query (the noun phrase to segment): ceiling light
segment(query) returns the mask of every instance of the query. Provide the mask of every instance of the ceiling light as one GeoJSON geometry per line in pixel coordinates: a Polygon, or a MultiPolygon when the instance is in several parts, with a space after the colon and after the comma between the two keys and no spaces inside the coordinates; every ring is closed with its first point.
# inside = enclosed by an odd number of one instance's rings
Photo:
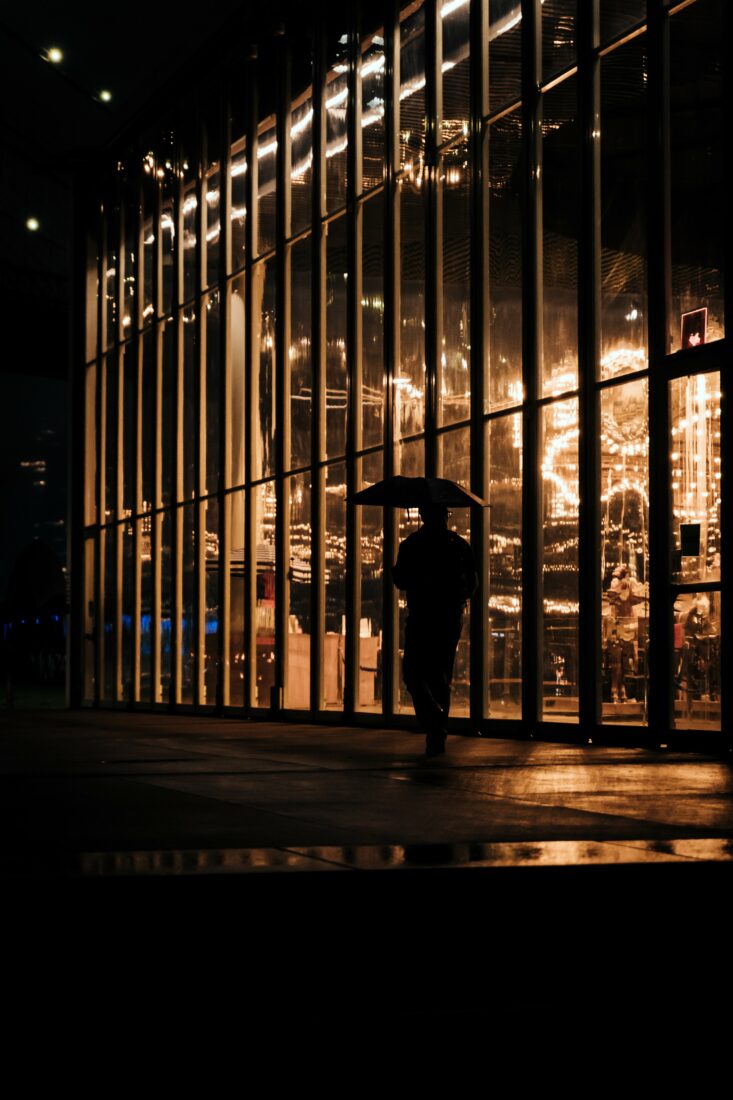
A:
{"type": "Polygon", "coordinates": [[[60,63],[63,59],[63,53],[58,47],[50,47],[45,54],[45,58],[50,62],[56,64],[60,63]]]}
{"type": "Polygon", "coordinates": [[[99,95],[99,99],[104,102],[110,102],[112,98],[112,93],[108,90],[104,90],[100,91],[99,95]]]}
{"type": "Polygon", "coordinates": [[[31,231],[37,231],[40,227],[40,222],[34,217],[29,217],[26,222],[26,228],[31,231]]]}

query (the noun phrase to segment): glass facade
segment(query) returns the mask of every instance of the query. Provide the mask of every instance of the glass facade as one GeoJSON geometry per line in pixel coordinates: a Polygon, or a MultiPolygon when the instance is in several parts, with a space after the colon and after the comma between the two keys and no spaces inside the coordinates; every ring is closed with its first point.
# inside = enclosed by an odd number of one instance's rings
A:
{"type": "Polygon", "coordinates": [[[227,75],[221,90],[208,82],[172,116],[115,154],[113,171],[100,180],[87,233],[98,237],[84,284],[88,314],[83,371],[85,466],[79,495],[85,528],[79,574],[80,697],[89,704],[200,707],[385,723],[413,714],[399,671],[405,608],[387,567],[418,516],[350,504],[355,491],[394,473],[450,477],[487,499],[489,508],[455,512],[450,523],[473,545],[481,577],[457,652],[452,713],[461,729],[583,738],[632,734],[641,743],[724,728],[729,702],[721,684],[730,611],[723,566],[728,520],[721,500],[730,447],[726,400],[723,169],[723,1],[420,0],[407,6],[374,5],[305,41],[286,33],[227,75]]]}

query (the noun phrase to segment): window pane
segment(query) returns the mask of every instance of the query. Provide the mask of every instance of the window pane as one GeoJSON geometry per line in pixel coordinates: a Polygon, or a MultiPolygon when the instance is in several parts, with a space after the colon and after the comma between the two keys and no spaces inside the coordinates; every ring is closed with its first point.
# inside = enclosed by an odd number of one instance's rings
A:
{"type": "Polygon", "coordinates": [[[492,113],[502,106],[518,100],[521,94],[521,0],[489,0],[489,106],[492,113]]]}
{"type": "Polygon", "coordinates": [[[346,203],[347,172],[347,146],[348,142],[347,115],[349,98],[348,81],[348,52],[345,34],[334,49],[335,63],[327,75],[325,90],[326,118],[326,196],[328,213],[335,210],[346,203]]]}
{"type": "Polygon", "coordinates": [[[671,17],[670,35],[671,95],[670,135],[671,142],[672,282],[672,315],[670,319],[670,346],[672,351],[724,338],[723,274],[726,207],[728,200],[724,170],[724,139],[726,123],[723,111],[723,68],[726,43],[723,6],[719,0],[703,0],[671,17]]]}
{"type": "Polygon", "coordinates": [[[522,419],[520,413],[488,421],[486,451],[488,493],[491,506],[488,512],[488,625],[487,636],[488,686],[488,716],[494,718],[521,718],[522,507],[522,419]]]}
{"type": "Polygon", "coordinates": [[[140,587],[141,598],[140,615],[140,701],[153,702],[152,686],[152,622],[153,600],[152,565],[152,547],[151,543],[152,517],[148,515],[139,520],[140,587]]]}
{"type": "Polygon", "coordinates": [[[348,387],[346,347],[347,255],[346,218],[342,217],[328,225],[327,242],[326,323],[326,451],[328,457],[345,454],[346,434],[348,387]]]}
{"type": "Polygon", "coordinates": [[[415,172],[420,171],[424,159],[426,107],[425,92],[425,11],[421,1],[417,9],[401,22],[400,31],[400,166],[412,165],[415,172]]]}
{"type": "Polygon", "coordinates": [[[522,215],[520,193],[520,167],[522,160],[521,117],[518,111],[501,119],[490,127],[488,134],[489,177],[488,222],[489,307],[488,312],[488,363],[487,410],[516,405],[522,402],[522,307],[521,235],[522,215]]]}
{"type": "Polygon", "coordinates": [[[674,728],[721,730],[721,594],[718,590],[692,593],[678,594],[674,600],[675,691],[674,714],[674,728]]]}
{"type": "MultiPolygon", "coordinates": [[[[401,663],[404,650],[404,632],[407,615],[407,606],[405,592],[398,592],[399,644],[398,683],[396,693],[396,708],[399,713],[415,713],[411,696],[404,683],[401,663]]],[[[424,451],[424,439],[399,444],[397,453],[396,473],[412,477],[425,475],[424,451]]],[[[419,517],[417,509],[400,509],[398,513],[398,541],[402,542],[405,538],[419,527],[419,517]]]]}
{"type": "Polygon", "coordinates": [[[122,335],[123,339],[130,335],[136,308],[136,266],[137,254],[136,237],[139,215],[139,203],[129,201],[125,213],[125,222],[123,304],[123,331],[122,335]]]}
{"type": "Polygon", "coordinates": [[[601,392],[600,486],[603,675],[602,680],[602,720],[616,723],[646,723],[647,665],[649,611],[649,538],[647,380],[637,380],[601,392]]]}
{"type": "Polygon", "coordinates": [[[288,587],[289,597],[288,637],[285,706],[294,709],[308,709],[310,705],[311,586],[311,475],[309,471],[288,479],[286,484],[290,510],[288,587]]]}
{"type": "Polygon", "coordinates": [[[721,577],[721,405],[720,374],[716,372],[677,379],[670,383],[671,456],[673,525],[672,534],[672,579],[677,582],[718,581],[721,577]]]}
{"type": "Polygon", "coordinates": [[[448,424],[467,419],[470,413],[470,357],[471,338],[470,325],[471,261],[470,228],[471,171],[467,144],[462,144],[453,148],[443,157],[439,183],[443,214],[442,267],[442,348],[438,371],[438,423],[448,424]]]}
{"type": "Polygon", "coordinates": [[[154,411],[154,402],[156,382],[156,350],[157,334],[150,330],[143,335],[143,353],[140,419],[141,433],[142,510],[147,511],[154,505],[154,488],[153,483],[155,434],[154,411]]]}
{"type": "Polygon", "coordinates": [[[542,713],[545,720],[578,721],[578,621],[579,603],[578,578],[578,402],[574,399],[554,403],[541,409],[542,451],[542,502],[541,511],[542,533],[543,665],[542,669],[543,701],[542,713]]]}
{"type": "Polygon", "coordinates": [[[308,236],[293,246],[291,254],[291,343],[289,361],[290,379],[291,453],[289,463],[291,469],[310,465],[312,410],[312,343],[311,258],[312,240],[308,236]]]}
{"type": "Polygon", "coordinates": [[[256,569],[256,597],[255,620],[256,642],[256,677],[254,705],[260,707],[271,707],[271,690],[274,684],[275,640],[275,564],[276,493],[274,481],[254,488],[256,569]]]}
{"type": "Polygon", "coordinates": [[[195,670],[194,661],[195,627],[195,599],[196,595],[195,572],[195,506],[190,504],[183,507],[182,576],[182,611],[181,634],[179,641],[181,656],[181,702],[191,704],[194,700],[194,684],[195,670]]]}
{"type": "Polygon", "coordinates": [[[385,63],[383,31],[381,29],[362,43],[361,87],[362,95],[362,189],[367,190],[382,182],[384,169],[384,151],[385,133],[384,129],[385,97],[384,81],[385,77],[385,63]]]}
{"type": "Polygon", "coordinates": [[[119,469],[118,446],[118,438],[119,416],[118,359],[117,353],[110,353],[105,359],[106,404],[105,427],[106,432],[105,491],[105,523],[116,518],[117,506],[117,482],[119,469]]]}
{"type": "Polygon", "coordinates": [[[196,268],[197,256],[197,250],[196,225],[198,201],[194,184],[184,190],[183,199],[183,301],[190,301],[198,291],[198,281],[196,268]]]}
{"type": "Polygon", "coordinates": [[[425,218],[424,199],[421,188],[422,176],[418,176],[414,184],[405,179],[400,186],[400,255],[401,276],[400,297],[400,362],[395,367],[394,388],[395,428],[398,435],[414,434],[424,429],[425,411],[425,218]]]}
{"type": "Polygon", "coordinates": [[[182,442],[183,464],[183,497],[187,500],[200,490],[196,482],[196,466],[197,414],[200,367],[196,314],[193,309],[182,313],[183,333],[183,438],[182,442]]]}
{"type": "Polygon", "coordinates": [[[97,464],[96,448],[97,444],[97,416],[96,407],[97,385],[97,365],[94,361],[86,367],[85,376],[85,425],[84,448],[85,490],[85,504],[84,509],[85,521],[87,525],[95,523],[97,518],[96,480],[97,464]]]}
{"type": "Polygon", "coordinates": [[[83,697],[85,702],[92,702],[94,698],[95,684],[95,580],[95,539],[86,539],[84,543],[84,608],[83,613],[84,635],[83,662],[83,697]]]}
{"type": "Polygon", "coordinates": [[[133,525],[127,519],[123,527],[122,568],[122,625],[121,634],[122,658],[121,665],[123,697],[127,702],[133,701],[132,660],[133,617],[135,613],[134,600],[134,563],[136,554],[133,525]]]}
{"type": "Polygon", "coordinates": [[[237,271],[244,265],[246,256],[245,249],[246,212],[247,161],[245,143],[245,138],[240,138],[233,147],[230,167],[231,183],[231,213],[232,235],[232,271],[237,271]]]}
{"type": "MultiPolygon", "coordinates": [[[[161,201],[162,266],[162,307],[164,312],[170,311],[173,306],[173,296],[175,276],[175,247],[176,243],[175,226],[173,218],[173,202],[164,189],[161,201]]],[[[151,234],[149,239],[151,248],[155,245],[151,234]]]]}
{"type": "Polygon", "coordinates": [[[161,516],[161,608],[160,612],[161,678],[160,693],[162,702],[168,702],[170,695],[172,668],[172,631],[173,585],[172,539],[173,521],[171,512],[167,511],[161,516]]]}
{"type": "MultiPolygon", "coordinates": [[[[361,610],[359,628],[359,650],[358,663],[359,669],[357,709],[370,712],[382,712],[383,555],[384,551],[383,508],[373,507],[359,507],[357,514],[361,527],[360,539],[361,555],[361,610]]],[[[361,462],[361,489],[373,484],[383,478],[383,454],[381,451],[365,457],[361,462]]]]}
{"type": "Polygon", "coordinates": [[[646,219],[647,199],[646,38],[644,34],[601,60],[601,356],[601,378],[607,378],[645,368],[647,364],[646,219]]]}
{"type": "Polygon", "coordinates": [[[257,181],[258,203],[257,239],[255,245],[255,254],[260,255],[275,247],[276,240],[276,186],[277,144],[275,118],[271,116],[260,124],[257,154],[257,165],[258,177],[257,181]]]}
{"type": "Polygon", "coordinates": [[[275,413],[275,350],[276,278],[275,259],[254,266],[252,274],[252,289],[255,330],[252,363],[252,400],[255,424],[254,478],[259,478],[274,473],[275,413]]]}
{"type": "Polygon", "coordinates": [[[204,703],[216,704],[219,673],[218,631],[219,625],[219,570],[220,566],[219,543],[219,513],[218,498],[210,497],[205,504],[205,578],[204,593],[205,601],[204,624],[204,703]]]}
{"type": "Polygon", "coordinates": [[[442,132],[441,141],[445,142],[468,132],[468,123],[470,108],[470,3],[466,0],[457,4],[444,4],[441,9],[442,37],[442,65],[443,91],[442,132]]]}
{"type": "Polygon", "coordinates": [[[167,505],[173,502],[175,494],[173,477],[177,403],[176,399],[177,383],[177,375],[175,353],[175,321],[169,317],[163,324],[162,343],[161,415],[161,444],[162,504],[167,505]]]}
{"type": "Polygon", "coordinates": [[[384,286],[383,282],[384,260],[383,224],[384,199],[382,194],[377,194],[363,206],[362,291],[362,391],[361,395],[362,415],[362,446],[367,447],[382,442],[384,422],[384,286]]]}
{"type": "Polygon", "coordinates": [[[128,515],[137,510],[136,491],[137,461],[137,380],[138,348],[133,345],[126,345],[124,349],[123,382],[123,509],[128,515]]]}
{"type": "Polygon", "coordinates": [[[325,503],[326,516],[325,539],[325,631],[323,657],[322,705],[326,709],[343,709],[345,665],[346,598],[345,585],[346,546],[346,470],[343,461],[326,468],[325,503]]]}
{"type": "Polygon", "coordinates": [[[206,493],[216,492],[219,483],[220,461],[219,451],[221,435],[220,414],[220,388],[221,382],[220,359],[221,359],[219,293],[215,292],[205,301],[206,347],[205,437],[206,443],[205,478],[206,493]]]}
{"type": "Polygon", "coordinates": [[[313,111],[312,96],[309,92],[291,113],[291,231],[294,235],[312,224],[312,187],[313,137],[312,133],[313,111]]]}
{"type": "Polygon", "coordinates": [[[113,702],[117,697],[116,659],[116,625],[118,612],[117,603],[117,575],[116,528],[112,527],[100,532],[104,567],[104,621],[103,640],[104,670],[102,699],[113,702]]]}
{"type": "Polygon", "coordinates": [[[542,8],[542,70],[543,80],[548,81],[553,75],[576,63],[576,18],[577,0],[544,0],[542,8]]]}
{"type": "Polygon", "coordinates": [[[229,705],[239,707],[245,706],[245,513],[245,492],[240,490],[225,496],[225,507],[229,510],[230,550],[229,574],[230,594],[230,625],[229,648],[230,676],[229,705]]]}
{"type": "Polygon", "coordinates": [[[221,193],[221,175],[218,167],[208,174],[206,182],[206,286],[213,286],[218,282],[219,274],[219,256],[221,233],[221,227],[220,223],[222,202],[221,193]]]}
{"type": "Polygon", "coordinates": [[[646,17],[646,0],[600,0],[600,20],[601,44],[611,40],[630,28],[643,22],[646,17]]]}
{"type": "Polygon", "coordinates": [[[243,484],[245,479],[245,384],[245,304],[246,296],[244,276],[232,281],[230,303],[230,388],[228,405],[231,433],[231,447],[228,476],[228,485],[235,486],[243,484]]]}
{"type": "Polygon", "coordinates": [[[142,260],[143,298],[143,306],[144,316],[150,315],[153,311],[153,281],[155,246],[154,210],[155,189],[158,185],[158,181],[153,179],[152,175],[145,171],[142,176],[143,198],[143,223],[142,230],[143,252],[142,260]]]}
{"type": "Polygon", "coordinates": [[[543,185],[542,189],[543,249],[543,396],[558,395],[578,387],[578,256],[581,166],[577,112],[577,81],[571,77],[543,96],[543,185]]]}
{"type": "Polygon", "coordinates": [[[116,329],[118,316],[117,309],[118,283],[118,245],[117,238],[119,234],[119,211],[114,211],[107,219],[107,251],[106,260],[107,264],[105,293],[106,303],[106,346],[110,347],[114,342],[117,335],[116,329]]]}
{"type": "MultiPolygon", "coordinates": [[[[450,716],[467,716],[470,712],[470,625],[471,605],[469,601],[465,612],[462,632],[456,653],[450,701],[450,716]]],[[[442,476],[457,482],[470,490],[470,429],[464,429],[448,432],[439,437],[439,442],[442,476]]],[[[471,508],[457,508],[449,516],[448,527],[470,542],[471,524],[471,508]]]]}

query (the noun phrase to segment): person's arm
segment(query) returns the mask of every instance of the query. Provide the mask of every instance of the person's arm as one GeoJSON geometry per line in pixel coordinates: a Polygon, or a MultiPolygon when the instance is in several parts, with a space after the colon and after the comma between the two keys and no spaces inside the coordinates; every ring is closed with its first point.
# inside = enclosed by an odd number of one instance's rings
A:
{"type": "Polygon", "coordinates": [[[461,579],[463,590],[463,598],[468,601],[474,594],[478,587],[478,579],[473,552],[468,542],[464,540],[464,551],[462,564],[461,579]]]}
{"type": "Polygon", "coordinates": [[[400,545],[398,552],[397,561],[392,567],[392,579],[394,584],[398,589],[403,590],[407,588],[408,572],[406,562],[407,554],[405,550],[405,542],[400,545]]]}

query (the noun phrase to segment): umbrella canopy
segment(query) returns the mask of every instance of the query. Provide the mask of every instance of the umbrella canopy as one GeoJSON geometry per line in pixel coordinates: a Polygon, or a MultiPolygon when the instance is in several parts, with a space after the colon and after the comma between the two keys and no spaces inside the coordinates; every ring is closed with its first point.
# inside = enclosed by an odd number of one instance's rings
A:
{"type": "Polygon", "coordinates": [[[353,495],[350,499],[354,504],[384,506],[406,508],[416,508],[426,505],[440,505],[451,507],[487,506],[484,500],[451,480],[442,478],[408,477],[397,475],[379,482],[353,495]]]}

